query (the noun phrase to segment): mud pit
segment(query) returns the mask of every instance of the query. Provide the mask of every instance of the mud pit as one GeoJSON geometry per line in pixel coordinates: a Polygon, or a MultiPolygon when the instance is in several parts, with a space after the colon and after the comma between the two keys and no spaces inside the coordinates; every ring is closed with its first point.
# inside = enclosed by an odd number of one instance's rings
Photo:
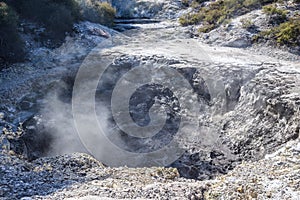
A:
{"type": "MultiPolygon", "coordinates": [[[[118,129],[119,136],[111,138],[118,146],[132,152],[143,153],[159,149],[175,138],[181,146],[185,153],[180,158],[168,166],[176,167],[182,177],[202,180],[212,178],[220,174],[226,173],[244,160],[259,160],[267,153],[271,153],[285,143],[298,137],[299,131],[299,100],[298,95],[299,77],[298,64],[254,54],[250,54],[245,50],[226,48],[216,48],[202,45],[195,39],[186,39],[190,36],[171,22],[136,24],[141,29],[134,29],[115,36],[111,39],[104,41],[104,46],[101,46],[101,56],[106,56],[111,62],[104,78],[97,88],[96,100],[101,106],[97,109],[98,115],[105,115],[105,123],[107,130],[118,129]],[[198,127],[194,129],[185,138],[176,138],[176,132],[180,123],[181,115],[180,102],[176,97],[176,93],[160,85],[145,85],[136,90],[129,103],[129,108],[133,121],[142,126],[150,123],[149,110],[155,102],[168,108],[168,119],[162,131],[150,139],[137,139],[123,132],[117,127],[110,110],[111,97],[115,84],[125,73],[144,64],[149,62],[151,67],[160,65],[174,69],[188,81],[197,97],[195,102],[199,113],[197,117],[198,127]]],[[[13,137],[9,140],[11,149],[31,159],[35,159],[39,157],[76,152],[88,152],[78,137],[73,121],[71,107],[73,86],[77,70],[81,62],[91,62],[87,60],[80,60],[66,73],[62,73],[61,78],[55,78],[40,87],[42,94],[30,95],[30,93],[20,100],[16,109],[24,119],[20,120],[25,130],[21,137],[13,137]]],[[[76,63],[73,56],[60,60],[60,64],[68,66],[72,63],[76,63]]],[[[21,118],[13,116],[7,120],[16,120],[21,118]]],[[[24,86],[23,82],[15,87],[24,86]]],[[[54,73],[60,72],[55,68],[54,73]]]]}

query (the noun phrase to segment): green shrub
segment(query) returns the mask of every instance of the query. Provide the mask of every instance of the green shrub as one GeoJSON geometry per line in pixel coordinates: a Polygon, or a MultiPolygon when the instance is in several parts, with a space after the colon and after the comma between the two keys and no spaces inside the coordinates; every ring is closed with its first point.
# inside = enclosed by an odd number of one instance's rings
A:
{"type": "Polygon", "coordinates": [[[261,8],[264,5],[272,3],[277,2],[277,0],[246,0],[244,1],[243,2],[243,6],[249,9],[250,10],[261,8]]]}
{"type": "Polygon", "coordinates": [[[75,0],[52,0],[50,1],[59,5],[64,5],[64,7],[68,9],[71,13],[71,16],[75,18],[77,20],[81,18],[80,8],[78,2],[75,0]]]}
{"type": "Polygon", "coordinates": [[[0,24],[2,25],[6,24],[4,25],[10,25],[14,27],[17,27],[17,23],[18,17],[15,11],[9,7],[6,3],[2,2],[0,2],[0,24]]]}
{"type": "Polygon", "coordinates": [[[181,3],[185,6],[189,6],[189,0],[181,0],[181,3]]]}
{"type": "Polygon", "coordinates": [[[242,28],[247,29],[251,29],[249,28],[253,27],[254,24],[253,23],[250,19],[243,19],[241,20],[242,26],[242,28]]]}
{"type": "Polygon", "coordinates": [[[198,31],[203,33],[207,33],[214,29],[215,27],[212,25],[204,25],[198,29],[198,31]]]}
{"type": "Polygon", "coordinates": [[[181,3],[185,6],[189,6],[196,7],[200,4],[208,1],[210,0],[181,0],[181,3]]]}
{"type": "Polygon", "coordinates": [[[4,2],[0,2],[0,62],[14,62],[23,60],[24,57],[23,44],[22,40],[21,40],[17,31],[18,17],[15,11],[11,8],[5,3],[4,2]]]}
{"type": "Polygon", "coordinates": [[[205,31],[216,28],[217,27],[226,21],[237,15],[241,15],[246,13],[252,10],[259,8],[263,5],[274,2],[276,0],[220,0],[215,2],[211,2],[207,7],[201,7],[198,12],[194,13],[189,13],[183,16],[179,19],[179,23],[184,26],[189,25],[202,23],[206,27],[210,27],[205,29],[205,31]]]}
{"type": "Polygon", "coordinates": [[[5,61],[20,61],[24,56],[23,43],[19,36],[17,29],[18,29],[18,16],[40,24],[42,26],[47,30],[41,34],[36,38],[42,42],[51,40],[51,47],[57,46],[61,44],[65,37],[67,32],[72,32],[74,23],[82,19],[88,20],[112,27],[116,12],[112,6],[106,2],[102,3],[97,0],[2,0],[0,6],[0,62],[5,61]],[[93,13],[93,16],[89,18],[83,18],[85,13],[93,13]],[[86,6],[81,6],[82,2],[87,2],[86,6]]]}
{"type": "Polygon", "coordinates": [[[284,22],[287,21],[288,18],[287,17],[288,11],[286,10],[280,9],[276,7],[277,6],[270,4],[272,5],[267,5],[262,8],[263,12],[267,14],[269,17],[269,24],[274,25],[279,25],[279,24],[284,22]]]}
{"type": "Polygon", "coordinates": [[[93,0],[80,0],[79,3],[82,10],[83,16],[84,19],[95,23],[99,23],[103,25],[109,26],[113,26],[114,21],[116,13],[115,9],[108,3],[106,2],[101,2],[93,0]]]}
{"type": "Polygon", "coordinates": [[[278,28],[277,26],[275,29],[275,35],[276,41],[280,44],[290,45],[295,46],[299,46],[300,44],[300,17],[289,20],[288,22],[287,22],[280,24],[278,28]]]}
{"type": "Polygon", "coordinates": [[[194,13],[192,14],[188,14],[183,17],[180,17],[179,19],[179,23],[184,26],[195,24],[198,24],[203,18],[203,16],[198,14],[199,13],[194,13]]]}
{"type": "Polygon", "coordinates": [[[12,5],[21,16],[26,18],[37,22],[44,25],[47,31],[45,39],[51,39],[58,42],[64,39],[66,32],[72,32],[73,24],[80,19],[80,11],[78,3],[74,0],[22,0],[14,1],[10,1],[6,1],[11,5],[12,5]]]}
{"type": "Polygon", "coordinates": [[[287,18],[287,16],[286,16],[288,12],[288,11],[281,9],[277,8],[276,6],[271,4],[272,5],[267,5],[262,7],[264,8],[262,9],[264,13],[266,13],[268,15],[279,15],[283,17],[283,18],[287,18]]]}
{"type": "Polygon", "coordinates": [[[101,24],[109,26],[113,26],[114,21],[116,13],[116,11],[109,3],[105,2],[101,3],[102,2],[98,2],[95,4],[96,10],[97,12],[99,17],[99,21],[97,21],[101,24]]]}
{"type": "Polygon", "coordinates": [[[300,44],[300,16],[295,18],[290,19],[286,22],[282,23],[278,26],[271,28],[267,30],[263,31],[254,38],[256,42],[260,40],[261,39],[268,40],[272,40],[278,44],[278,45],[293,46],[299,46],[300,44]]]}
{"type": "Polygon", "coordinates": [[[65,37],[65,33],[67,32],[71,32],[75,21],[75,19],[70,10],[64,6],[61,6],[57,4],[53,4],[49,9],[50,9],[51,13],[48,18],[45,18],[43,22],[44,23],[46,28],[50,31],[50,33],[49,37],[55,41],[56,40],[63,40],[65,37]]]}

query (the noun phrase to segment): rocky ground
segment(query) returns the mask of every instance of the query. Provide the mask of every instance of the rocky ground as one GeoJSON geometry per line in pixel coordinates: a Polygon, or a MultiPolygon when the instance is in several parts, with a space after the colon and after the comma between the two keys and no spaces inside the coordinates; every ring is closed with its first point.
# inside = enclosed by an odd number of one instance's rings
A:
{"type": "Polygon", "coordinates": [[[287,143],[284,147],[275,152],[256,162],[243,162],[226,175],[220,176],[213,180],[203,181],[198,181],[190,179],[180,178],[178,171],[174,168],[164,168],[160,167],[144,168],[128,168],[124,167],[116,168],[112,168],[106,167],[89,155],[76,153],[67,155],[38,159],[32,162],[27,162],[15,155],[1,152],[0,156],[1,164],[0,173],[2,177],[0,181],[1,187],[0,191],[1,199],[103,199],[217,199],[299,199],[300,192],[299,189],[300,180],[299,175],[300,165],[299,161],[300,151],[300,143],[298,139],[287,143]]]}
{"type": "MultiPolygon", "coordinates": [[[[1,95],[0,126],[6,127],[0,137],[1,148],[0,159],[0,199],[205,199],[296,199],[300,196],[299,157],[300,150],[299,133],[299,116],[300,74],[299,55],[265,46],[261,48],[241,45],[240,36],[219,29],[200,39],[194,38],[193,27],[180,27],[172,17],[183,12],[180,1],[136,1],[137,8],[134,13],[131,6],[119,10],[120,17],[130,13],[137,17],[150,17],[156,20],[118,21],[118,30],[131,29],[120,33],[96,24],[85,22],[75,25],[76,34],[68,38],[62,46],[53,50],[33,45],[32,55],[26,63],[17,64],[0,72],[1,82],[0,87],[1,95]],[[87,152],[81,143],[74,129],[71,103],[73,82],[77,71],[81,64],[102,61],[84,59],[98,43],[102,44],[100,53],[96,51],[95,55],[109,58],[111,74],[102,87],[97,89],[100,98],[109,109],[110,97],[115,83],[125,72],[146,63],[152,66],[163,65],[176,70],[190,83],[197,98],[194,102],[200,112],[197,119],[199,126],[191,131],[188,136],[178,140],[185,152],[178,160],[167,167],[131,168],[121,166],[114,168],[108,167],[87,154],[73,152],[87,152]],[[151,5],[153,9],[143,9],[151,5]],[[236,43],[228,46],[231,40],[236,43]]],[[[120,145],[126,140],[128,144],[123,147],[136,152],[144,152],[169,142],[167,135],[171,135],[177,120],[169,120],[164,132],[150,142],[146,140],[134,140],[128,136],[122,136],[120,145]]],[[[134,108],[141,104],[138,100],[150,95],[161,98],[160,103],[169,106],[171,119],[187,111],[176,112],[177,104],[171,94],[163,94],[155,87],[150,87],[136,93],[137,100],[132,100],[130,105],[134,108]]],[[[134,111],[132,116],[138,120],[152,104],[149,100],[142,108],[134,111]]],[[[254,11],[246,16],[255,16],[260,23],[258,11],[254,11]]],[[[240,18],[232,21],[234,27],[238,26],[240,18]]],[[[114,1],[115,6],[121,6],[120,1],[114,1]]],[[[114,121],[109,121],[110,126],[115,127],[114,121]]],[[[237,28],[232,28],[236,32],[243,31],[237,28]]],[[[174,85],[181,83],[175,79],[174,85]]]]}

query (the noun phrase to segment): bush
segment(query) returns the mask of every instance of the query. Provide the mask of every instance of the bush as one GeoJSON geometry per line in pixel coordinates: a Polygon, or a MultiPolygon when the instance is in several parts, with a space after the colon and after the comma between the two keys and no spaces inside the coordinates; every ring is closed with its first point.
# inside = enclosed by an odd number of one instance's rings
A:
{"type": "MultiPolygon", "coordinates": [[[[0,3],[0,62],[7,61],[20,61],[24,56],[24,45],[20,38],[17,30],[18,26],[18,15],[23,18],[36,22],[45,27],[46,31],[39,35],[41,42],[51,40],[51,47],[59,46],[65,37],[67,32],[72,32],[74,23],[82,19],[85,19],[112,27],[116,12],[111,5],[106,2],[102,3],[97,0],[2,0],[0,3]],[[83,18],[83,14],[87,13],[92,13],[92,16],[87,15],[87,18],[83,18]],[[87,6],[82,6],[83,1],[87,6]]],[[[47,41],[46,45],[50,45],[47,41]]]]}
{"type": "Polygon", "coordinates": [[[62,5],[70,11],[72,18],[73,16],[75,20],[77,20],[81,18],[81,16],[79,4],[76,0],[52,0],[50,1],[59,5],[62,5]]]}
{"type": "Polygon", "coordinates": [[[17,31],[18,17],[15,11],[11,8],[5,3],[4,2],[0,2],[0,62],[14,62],[23,60],[24,57],[23,44],[22,40],[21,40],[17,31]]]}
{"type": "Polygon", "coordinates": [[[212,25],[203,25],[202,27],[198,29],[198,31],[203,33],[207,33],[214,29],[215,27],[212,25]]]}
{"type": "Polygon", "coordinates": [[[288,11],[281,9],[280,9],[273,5],[267,5],[263,7],[263,12],[267,14],[269,17],[269,24],[275,25],[279,25],[279,24],[284,22],[288,19],[287,18],[288,11]]]}
{"type": "Polygon", "coordinates": [[[289,20],[288,22],[287,22],[280,24],[279,27],[276,27],[274,33],[275,31],[275,36],[277,43],[282,44],[295,46],[299,46],[300,44],[300,17],[289,20]]]}
{"type": "Polygon", "coordinates": [[[102,2],[97,2],[95,5],[97,13],[98,13],[99,21],[97,21],[101,24],[109,26],[113,26],[114,21],[116,13],[116,11],[109,3],[105,2],[101,3],[102,2]]]}
{"type": "Polygon", "coordinates": [[[189,6],[189,0],[181,0],[181,3],[185,6],[189,6]]]}
{"type": "Polygon", "coordinates": [[[201,7],[198,12],[194,13],[190,13],[183,16],[179,19],[179,23],[184,26],[189,25],[202,23],[205,27],[209,27],[209,29],[205,28],[205,31],[211,30],[217,27],[221,24],[235,16],[244,14],[252,10],[259,8],[263,5],[274,2],[276,0],[220,0],[215,2],[211,2],[207,7],[201,7]]]}
{"type": "Polygon", "coordinates": [[[21,16],[26,18],[37,22],[44,25],[47,31],[46,39],[51,39],[58,42],[65,38],[65,32],[72,32],[73,24],[80,19],[80,11],[78,3],[74,0],[23,0],[15,1],[11,0],[6,2],[12,5],[21,16]]]}
{"type": "Polygon", "coordinates": [[[242,28],[247,29],[249,29],[254,26],[254,23],[249,19],[243,19],[240,21],[242,24],[242,28]]]}
{"type": "Polygon", "coordinates": [[[286,22],[280,24],[280,25],[264,31],[262,32],[254,38],[257,42],[260,39],[264,39],[271,40],[275,41],[278,45],[293,46],[300,46],[300,17],[296,17],[291,19],[286,22]]]}
{"type": "Polygon", "coordinates": [[[264,8],[262,9],[264,13],[266,13],[268,15],[275,15],[275,14],[284,16],[286,18],[287,11],[282,9],[277,8],[275,5],[267,5],[262,7],[264,8]]]}
{"type": "Polygon", "coordinates": [[[270,4],[272,5],[267,5],[262,7],[264,8],[262,9],[264,13],[266,13],[268,15],[278,15],[285,19],[287,19],[287,17],[288,11],[286,10],[280,9],[276,7],[277,6],[270,4]]]}
{"type": "Polygon", "coordinates": [[[103,25],[109,26],[113,26],[116,13],[115,9],[108,3],[106,2],[102,2],[90,0],[80,0],[80,6],[82,10],[83,16],[84,19],[95,23],[99,23],[103,25]]]}

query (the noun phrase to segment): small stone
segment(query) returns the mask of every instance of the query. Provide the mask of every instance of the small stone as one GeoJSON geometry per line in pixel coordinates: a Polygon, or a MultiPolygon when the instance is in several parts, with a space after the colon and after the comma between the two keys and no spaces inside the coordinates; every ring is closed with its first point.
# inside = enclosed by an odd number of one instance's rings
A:
{"type": "Polygon", "coordinates": [[[2,112],[0,112],[0,119],[4,119],[5,118],[5,114],[2,112]]]}
{"type": "Polygon", "coordinates": [[[271,198],[272,196],[272,194],[269,190],[266,194],[267,199],[268,198],[271,198]]]}
{"type": "Polygon", "coordinates": [[[251,191],[250,194],[251,197],[256,199],[258,196],[257,192],[253,191],[251,191]]]}
{"type": "Polygon", "coordinates": [[[244,190],[242,186],[241,186],[237,188],[237,192],[242,193],[244,193],[244,190]]]}
{"type": "Polygon", "coordinates": [[[299,152],[300,152],[300,143],[299,143],[292,149],[299,152]]]}
{"type": "Polygon", "coordinates": [[[32,198],[30,197],[23,197],[19,200],[32,200],[32,198]]]}
{"type": "Polygon", "coordinates": [[[189,196],[189,199],[192,200],[197,200],[199,198],[193,194],[189,196]]]}

